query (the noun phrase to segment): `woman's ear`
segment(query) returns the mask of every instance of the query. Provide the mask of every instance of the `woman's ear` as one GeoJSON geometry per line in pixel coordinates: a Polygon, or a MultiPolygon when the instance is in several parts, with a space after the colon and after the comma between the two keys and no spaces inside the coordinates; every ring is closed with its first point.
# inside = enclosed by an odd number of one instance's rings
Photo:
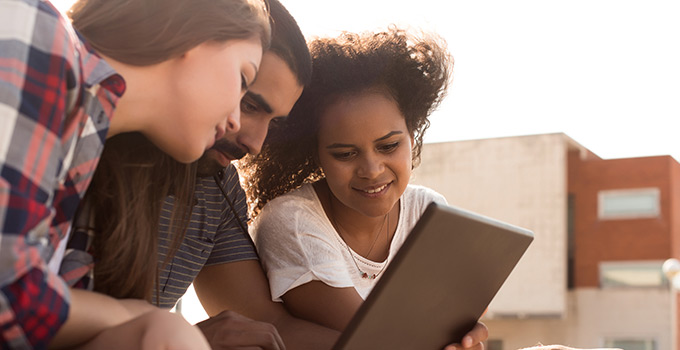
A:
{"type": "Polygon", "coordinates": [[[180,61],[185,61],[188,59],[192,59],[201,55],[201,53],[212,47],[214,47],[215,43],[209,41],[205,41],[193,47],[179,55],[174,58],[180,61]]]}

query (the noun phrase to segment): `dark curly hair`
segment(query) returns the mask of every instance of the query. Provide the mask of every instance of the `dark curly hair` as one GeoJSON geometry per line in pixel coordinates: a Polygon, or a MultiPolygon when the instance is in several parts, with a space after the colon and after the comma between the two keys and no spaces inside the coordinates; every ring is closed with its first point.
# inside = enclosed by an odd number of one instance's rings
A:
{"type": "Polygon", "coordinates": [[[271,128],[261,153],[241,161],[239,167],[244,177],[244,185],[254,218],[268,201],[301,186],[304,182],[313,182],[325,177],[317,161],[317,138],[319,121],[326,108],[342,97],[360,94],[370,91],[383,91],[393,98],[405,119],[407,128],[414,138],[413,155],[413,165],[418,165],[424,132],[429,126],[429,115],[443,99],[449,82],[453,61],[442,38],[432,34],[415,35],[391,26],[387,31],[375,33],[344,33],[338,37],[316,39],[309,44],[313,65],[312,81],[295,105],[286,121],[271,128]]]}

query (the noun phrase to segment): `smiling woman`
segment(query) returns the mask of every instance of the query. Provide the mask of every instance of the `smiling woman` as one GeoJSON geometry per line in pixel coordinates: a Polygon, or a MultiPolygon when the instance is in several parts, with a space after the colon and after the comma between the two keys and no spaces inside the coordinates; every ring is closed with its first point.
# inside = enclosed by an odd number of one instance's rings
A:
{"type": "Polygon", "coordinates": [[[322,112],[335,103],[341,108],[343,103],[356,97],[366,92],[381,95],[395,103],[412,140],[412,163],[417,166],[425,130],[429,127],[429,116],[443,99],[449,82],[452,60],[445,48],[445,43],[439,36],[423,33],[423,38],[395,28],[385,32],[356,34],[348,33],[336,39],[317,39],[310,44],[310,50],[316,54],[311,87],[306,89],[292,111],[287,123],[272,130],[260,156],[250,160],[246,166],[250,175],[247,188],[255,215],[271,199],[298,187],[305,182],[311,182],[324,176],[318,161],[318,139],[322,112]],[[288,142],[291,138],[297,142],[288,142]]]}
{"type": "MultiPolygon", "coordinates": [[[[319,164],[323,171],[328,189],[335,199],[328,203],[334,203],[335,215],[340,216],[340,209],[356,211],[371,217],[380,217],[391,211],[393,219],[399,216],[395,206],[409,182],[412,168],[412,138],[396,102],[385,90],[377,89],[341,98],[327,107],[321,117],[319,128],[317,151],[319,164]]],[[[351,220],[337,220],[338,222],[351,220]]]]}
{"type": "MultiPolygon", "coordinates": [[[[312,82],[305,90],[285,122],[272,129],[261,154],[244,167],[249,174],[248,191],[260,211],[251,229],[264,267],[268,276],[273,300],[282,300],[293,315],[339,330],[343,329],[371,290],[428,204],[434,202],[446,203],[441,195],[430,189],[408,184],[412,168],[418,161],[424,132],[428,125],[428,117],[444,96],[452,62],[443,42],[437,36],[424,34],[418,36],[395,27],[382,32],[356,34],[346,33],[339,37],[318,39],[309,43],[313,61],[312,82]]],[[[479,323],[464,339],[469,348],[479,348],[486,335],[486,327],[479,323]]]]}

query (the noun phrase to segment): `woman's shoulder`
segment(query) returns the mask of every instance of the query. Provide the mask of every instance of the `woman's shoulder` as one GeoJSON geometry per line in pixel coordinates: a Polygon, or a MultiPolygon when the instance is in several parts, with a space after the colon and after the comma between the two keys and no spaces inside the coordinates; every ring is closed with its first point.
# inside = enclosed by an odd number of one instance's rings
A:
{"type": "Polygon", "coordinates": [[[405,229],[406,227],[408,232],[426,209],[430,203],[435,202],[441,204],[447,204],[446,199],[439,193],[432,189],[424,186],[409,184],[401,198],[401,216],[406,224],[405,229]]]}
{"type": "Polygon", "coordinates": [[[249,231],[258,247],[262,247],[282,244],[284,242],[293,246],[301,246],[301,240],[311,240],[315,242],[320,238],[324,241],[328,239],[327,235],[329,228],[322,208],[311,185],[305,186],[278,197],[266,204],[250,225],[249,231]]]}
{"type": "Polygon", "coordinates": [[[320,217],[322,213],[322,209],[314,191],[313,186],[306,184],[301,187],[273,199],[265,205],[254,221],[254,226],[271,225],[293,225],[301,223],[311,223],[318,220],[314,219],[320,217]]]}
{"type": "Polygon", "coordinates": [[[298,188],[277,197],[268,202],[262,209],[262,213],[269,211],[275,211],[275,212],[292,210],[299,211],[311,210],[316,208],[318,201],[314,190],[312,184],[305,184],[298,188]]]}
{"type": "Polygon", "coordinates": [[[409,184],[406,189],[402,197],[406,201],[412,203],[417,203],[428,204],[433,201],[439,203],[443,204],[447,204],[445,197],[441,194],[433,189],[421,185],[409,184]]]}

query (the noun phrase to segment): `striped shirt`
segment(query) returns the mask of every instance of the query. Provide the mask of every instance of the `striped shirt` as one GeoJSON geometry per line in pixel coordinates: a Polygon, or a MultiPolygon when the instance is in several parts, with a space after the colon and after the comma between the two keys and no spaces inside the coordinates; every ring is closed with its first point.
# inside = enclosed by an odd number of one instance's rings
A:
{"type": "Polygon", "coordinates": [[[67,318],[70,295],[64,282],[48,264],[58,246],[67,237],[74,214],[99,160],[114,107],[125,88],[121,77],[82,42],[68,22],[49,2],[36,0],[0,0],[0,341],[3,349],[44,349],[67,318]]]}
{"type": "MultiPolygon", "coordinates": [[[[171,242],[168,236],[169,221],[172,211],[172,198],[168,198],[164,204],[161,214],[159,241],[159,263],[162,268],[158,290],[159,306],[170,309],[184,293],[204,266],[214,265],[245,260],[258,259],[255,249],[248,233],[243,231],[214,179],[210,177],[198,178],[195,191],[196,199],[189,226],[184,239],[174,257],[163,267],[171,242]]],[[[242,224],[247,225],[247,209],[245,193],[240,185],[238,173],[232,164],[220,172],[221,186],[231,200],[242,224]]],[[[157,293],[153,291],[154,304],[157,293]]]]}

